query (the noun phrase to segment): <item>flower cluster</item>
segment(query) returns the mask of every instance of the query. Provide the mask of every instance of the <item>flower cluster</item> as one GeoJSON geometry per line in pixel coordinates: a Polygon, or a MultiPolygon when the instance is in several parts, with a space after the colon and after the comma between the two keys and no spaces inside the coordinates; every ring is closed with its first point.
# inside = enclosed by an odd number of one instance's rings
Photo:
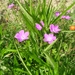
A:
{"type": "Polygon", "coordinates": [[[60,18],[68,20],[70,19],[70,16],[63,16],[60,18]]]}
{"type": "MultiPolygon", "coordinates": [[[[49,28],[51,33],[50,34],[44,34],[44,38],[43,41],[48,43],[51,44],[52,42],[56,40],[56,36],[55,37],[53,33],[58,33],[61,30],[59,28],[58,25],[51,24],[49,28]]],[[[36,23],[36,28],[37,30],[42,30],[42,27],[44,27],[44,22],[43,21],[40,21],[41,25],[37,23],[36,23]],[[41,26],[42,25],[42,26],[41,26]]]]}
{"type": "MultiPolygon", "coordinates": [[[[50,44],[54,41],[56,40],[56,35],[55,37],[53,33],[58,33],[60,30],[58,26],[58,25],[51,24],[49,28],[51,33],[47,34],[47,33],[44,34],[44,38],[43,41],[49,43],[50,44]]],[[[30,32],[24,32],[24,30],[20,30],[17,34],[16,32],[15,38],[20,42],[21,42],[28,39],[29,33],[30,32]]],[[[43,26],[44,28],[44,22],[42,21],[41,20],[39,25],[39,23],[35,23],[37,24],[35,25],[37,30],[40,30],[38,31],[42,30],[43,26]]]]}
{"type": "MultiPolygon", "coordinates": [[[[60,17],[62,18],[61,19],[71,20],[69,19],[72,18],[68,15],[64,15],[60,17]]],[[[56,12],[55,15],[57,18],[61,13],[60,12],[56,12]]],[[[70,13],[70,10],[68,10],[67,13],[70,13]]]]}
{"type": "Polygon", "coordinates": [[[56,35],[55,37],[53,33],[54,33],[58,33],[60,30],[58,26],[58,25],[51,24],[49,28],[50,30],[50,32],[53,32],[49,34],[44,34],[44,42],[48,42],[50,44],[54,41],[56,40],[56,35]]]}
{"type": "MultiPolygon", "coordinates": [[[[60,30],[58,25],[51,24],[49,27],[51,33],[47,34],[47,33],[44,34],[44,38],[43,41],[49,43],[50,44],[54,41],[56,40],[56,36],[54,36],[54,33],[58,33],[60,30]]],[[[21,42],[28,39],[29,35],[29,32],[24,32],[24,30],[20,30],[19,32],[15,34],[15,38],[20,42],[21,42]]],[[[35,23],[35,28],[40,31],[42,30],[44,26],[44,23],[41,19],[40,23],[35,23]]],[[[63,16],[60,18],[69,20],[70,18],[70,16],[63,16]]],[[[59,17],[57,16],[60,16],[61,13],[60,12],[56,12],[55,15],[55,16],[59,17]]],[[[13,2],[12,4],[9,5],[8,8],[13,8],[14,6],[13,2]]],[[[70,10],[68,10],[67,13],[70,13],[70,10]]]]}
{"type": "Polygon", "coordinates": [[[24,30],[20,30],[17,34],[16,32],[15,38],[20,42],[21,42],[28,39],[29,33],[30,32],[24,32],[24,30]]]}

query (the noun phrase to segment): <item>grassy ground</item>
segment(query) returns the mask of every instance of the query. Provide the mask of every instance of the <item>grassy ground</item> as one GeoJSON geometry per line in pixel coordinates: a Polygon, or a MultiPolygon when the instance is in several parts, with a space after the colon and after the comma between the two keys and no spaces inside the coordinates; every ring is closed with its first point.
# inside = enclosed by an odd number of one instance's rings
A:
{"type": "MultiPolygon", "coordinates": [[[[2,14],[5,15],[3,17],[5,17],[7,19],[8,18],[9,20],[12,20],[13,19],[14,22],[14,16],[12,12],[12,10],[9,10],[7,7],[8,7],[9,4],[11,4],[9,3],[9,0],[0,0],[0,19],[1,19],[1,16],[2,14]],[[7,16],[9,13],[10,17],[7,16]],[[11,18],[10,18],[11,17],[11,18]]],[[[52,4],[56,8],[60,5],[60,3],[62,0],[52,0],[52,4]]],[[[63,3],[62,4],[65,4],[65,6],[69,6],[72,3],[72,0],[63,0],[63,3]]],[[[32,0],[36,2],[37,0],[32,0]]],[[[22,3],[24,0],[21,0],[22,3]]],[[[48,0],[45,1],[48,3],[48,0]]],[[[41,1],[42,1],[42,0],[41,1]]]]}
{"type": "MultiPolygon", "coordinates": [[[[48,4],[49,4],[47,1],[47,6],[46,6],[44,1],[42,4],[38,3],[38,9],[37,7],[37,2],[32,3],[33,7],[30,8],[29,5],[23,4],[25,3],[21,1],[23,0],[20,0],[23,6],[23,8],[20,4],[18,5],[18,2],[15,2],[15,6],[19,6],[18,7],[18,9],[12,8],[13,9],[8,9],[8,5],[12,3],[7,0],[0,0],[0,20],[0,75],[37,75],[74,75],[75,73],[75,36],[75,28],[72,32],[69,27],[73,25],[75,26],[74,19],[75,21],[75,14],[73,11],[73,7],[71,8],[71,12],[69,13],[66,12],[71,6],[75,4],[72,4],[69,8],[68,6],[71,4],[72,1],[65,2],[67,0],[52,0],[52,7],[51,4],[49,9],[48,4]],[[24,42],[19,42],[18,39],[14,38],[15,34],[21,30],[28,31],[29,31],[29,39],[27,40],[22,41],[24,42]],[[46,33],[53,34],[55,37],[56,35],[57,40],[56,40],[51,44],[49,44],[43,41],[44,37],[45,37],[44,34],[46,33]],[[55,33],[53,32],[51,33],[50,28],[49,28],[51,24],[58,25],[61,30],[59,33],[55,33]],[[70,20],[62,19],[61,20],[61,16],[63,16],[64,13],[64,15],[68,15],[72,18],[70,20]],[[40,26],[42,26],[42,30],[40,32],[35,26],[36,23],[40,24],[40,26]],[[61,15],[58,17],[55,16],[55,12],[56,12],[59,11],[63,14],[61,15]],[[44,23],[44,28],[42,25],[40,22],[42,19],[44,23]],[[66,9],[67,9],[65,12],[64,10],[66,9]],[[64,2],[60,2],[61,1],[62,1],[64,2]],[[40,9],[39,7],[40,5],[40,9]],[[35,9],[36,7],[37,9],[35,9]]],[[[21,39],[24,38],[23,34],[19,34],[21,35],[19,36],[21,39]]],[[[54,31],[57,29],[53,29],[54,31]]],[[[51,38],[50,36],[48,39],[51,38]]],[[[47,35],[46,39],[48,37],[47,35]]],[[[12,1],[14,0],[11,0],[12,1]]]]}

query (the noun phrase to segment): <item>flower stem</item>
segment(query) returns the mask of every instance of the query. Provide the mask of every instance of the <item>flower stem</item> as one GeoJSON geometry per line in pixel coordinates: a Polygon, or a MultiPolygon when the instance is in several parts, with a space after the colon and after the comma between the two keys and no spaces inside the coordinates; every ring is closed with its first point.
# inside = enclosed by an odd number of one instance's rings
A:
{"type": "Polygon", "coordinates": [[[16,49],[20,60],[26,69],[30,75],[32,75],[32,74],[27,67],[22,58],[16,45],[15,43],[15,45],[16,49]]]}
{"type": "Polygon", "coordinates": [[[30,0],[30,12],[32,15],[32,0],[30,0]]]}

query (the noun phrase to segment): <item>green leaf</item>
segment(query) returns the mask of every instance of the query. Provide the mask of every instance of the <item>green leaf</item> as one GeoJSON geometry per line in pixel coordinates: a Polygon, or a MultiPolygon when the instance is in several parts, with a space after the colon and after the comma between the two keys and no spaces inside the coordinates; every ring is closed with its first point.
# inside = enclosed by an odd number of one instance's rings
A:
{"type": "Polygon", "coordinates": [[[53,43],[47,46],[43,51],[45,52],[51,48],[54,44],[55,42],[56,44],[57,38],[53,43]]]}
{"type": "Polygon", "coordinates": [[[49,64],[50,62],[50,66],[51,65],[54,70],[56,66],[54,61],[50,55],[47,54],[49,53],[44,52],[45,55],[48,62],[49,64]]]}
{"type": "Polygon", "coordinates": [[[0,25],[0,39],[1,41],[2,29],[2,25],[0,25]]]}
{"type": "Polygon", "coordinates": [[[23,73],[27,73],[27,72],[19,68],[14,68],[14,71],[17,71],[23,73]]]}
{"type": "Polygon", "coordinates": [[[2,49],[0,55],[1,53],[1,57],[5,56],[4,55],[4,54],[11,53],[16,53],[16,50],[7,48],[8,49],[2,49]]]}
{"type": "Polygon", "coordinates": [[[43,61],[39,58],[38,57],[35,53],[28,51],[28,53],[31,57],[32,58],[38,62],[40,64],[42,64],[43,61]]]}
{"type": "Polygon", "coordinates": [[[2,25],[0,25],[0,34],[2,34],[2,25]]]}
{"type": "Polygon", "coordinates": [[[4,41],[0,41],[0,46],[3,42],[4,41]]]}
{"type": "Polygon", "coordinates": [[[14,64],[15,68],[17,66],[19,66],[18,60],[14,54],[14,64]]]}
{"type": "Polygon", "coordinates": [[[19,1],[17,0],[15,0],[18,4],[23,12],[23,14],[24,14],[26,18],[28,18],[29,21],[33,23],[33,19],[23,7],[19,1]]]}

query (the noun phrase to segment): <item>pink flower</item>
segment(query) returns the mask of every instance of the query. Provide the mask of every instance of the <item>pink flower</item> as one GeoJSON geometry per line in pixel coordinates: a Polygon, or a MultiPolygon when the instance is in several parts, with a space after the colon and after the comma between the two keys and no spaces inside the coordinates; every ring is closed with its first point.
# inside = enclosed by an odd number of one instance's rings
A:
{"type": "Polygon", "coordinates": [[[14,7],[14,4],[13,3],[9,5],[8,8],[10,8],[14,7]]]}
{"type": "Polygon", "coordinates": [[[50,27],[50,31],[56,33],[58,33],[60,30],[58,26],[58,25],[51,24],[50,27]]]}
{"type": "Polygon", "coordinates": [[[36,27],[38,30],[42,30],[42,26],[40,24],[36,23],[36,27]]]}
{"type": "Polygon", "coordinates": [[[24,30],[20,30],[17,34],[16,32],[15,38],[20,42],[21,42],[28,39],[29,33],[30,32],[24,32],[24,30]]]}
{"type": "Polygon", "coordinates": [[[39,25],[37,22],[35,27],[39,30],[42,30],[42,27],[44,27],[44,22],[42,21],[41,20],[39,25]],[[41,25],[40,26],[40,24],[41,24],[41,25]]]}
{"type": "Polygon", "coordinates": [[[70,16],[66,16],[65,19],[68,20],[70,19],[70,16]]]}
{"type": "Polygon", "coordinates": [[[44,42],[48,42],[50,44],[54,41],[56,40],[56,36],[55,36],[52,34],[44,34],[44,40],[43,38],[44,42]]]}
{"type": "Polygon", "coordinates": [[[58,17],[60,14],[60,12],[56,12],[55,15],[56,16],[58,17]]]}
{"type": "Polygon", "coordinates": [[[63,16],[60,18],[68,20],[70,19],[70,16],[63,16]]]}
{"type": "Polygon", "coordinates": [[[70,13],[72,11],[68,10],[67,13],[70,13]]]}
{"type": "Polygon", "coordinates": [[[44,26],[44,22],[42,21],[40,21],[41,25],[44,26]]]}
{"type": "Polygon", "coordinates": [[[60,17],[63,19],[64,19],[67,17],[65,16],[60,17]]]}

